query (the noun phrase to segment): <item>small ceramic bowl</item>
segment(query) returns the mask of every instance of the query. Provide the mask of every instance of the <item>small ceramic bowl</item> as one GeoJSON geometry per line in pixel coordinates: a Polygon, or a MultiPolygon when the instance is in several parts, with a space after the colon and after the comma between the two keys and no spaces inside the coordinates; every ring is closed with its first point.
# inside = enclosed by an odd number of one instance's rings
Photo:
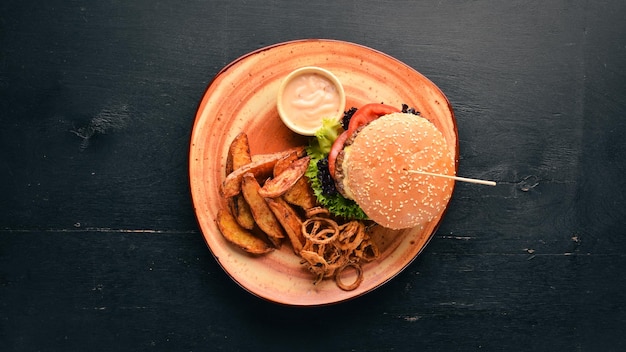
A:
{"type": "Polygon", "coordinates": [[[307,66],[295,70],[288,74],[279,87],[277,102],[277,107],[280,117],[285,125],[295,132],[302,135],[311,136],[321,127],[323,119],[331,119],[337,121],[343,117],[346,101],[345,94],[342,84],[334,74],[327,70],[319,67],[307,66]]]}

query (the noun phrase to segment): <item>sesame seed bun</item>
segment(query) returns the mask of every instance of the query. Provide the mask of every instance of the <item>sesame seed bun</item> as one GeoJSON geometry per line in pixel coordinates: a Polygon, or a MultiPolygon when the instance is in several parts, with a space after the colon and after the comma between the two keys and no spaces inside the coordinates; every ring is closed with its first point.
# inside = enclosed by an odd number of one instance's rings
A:
{"type": "Polygon", "coordinates": [[[447,146],[444,136],[433,124],[423,117],[404,113],[393,113],[379,118],[365,126],[351,138],[337,160],[339,190],[346,196],[353,199],[373,221],[385,227],[395,229],[422,227],[436,218],[444,211],[454,187],[454,180],[440,177],[410,173],[408,169],[448,175],[455,175],[454,159],[447,146]]]}

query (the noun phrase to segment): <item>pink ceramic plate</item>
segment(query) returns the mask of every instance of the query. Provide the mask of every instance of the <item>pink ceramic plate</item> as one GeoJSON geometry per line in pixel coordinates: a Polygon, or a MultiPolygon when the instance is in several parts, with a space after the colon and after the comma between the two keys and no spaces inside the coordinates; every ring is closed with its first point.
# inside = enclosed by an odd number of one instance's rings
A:
{"type": "Polygon", "coordinates": [[[225,161],[229,144],[238,133],[245,131],[249,137],[252,154],[266,153],[308,143],[306,138],[295,134],[282,124],[277,112],[276,97],[281,80],[292,71],[303,66],[317,66],[328,69],[336,75],[344,86],[347,99],[346,108],[373,102],[382,102],[399,107],[403,103],[416,108],[442,131],[451,150],[458,161],[458,142],[456,124],[450,104],[442,92],[429,80],[407,65],[385,54],[366,47],[346,42],[326,40],[304,40],[278,44],[252,52],[236,60],[218,73],[204,95],[198,109],[192,133],[190,151],[190,180],[192,196],[199,225],[210,250],[224,270],[242,287],[255,295],[280,304],[304,306],[324,305],[344,301],[368,292],[382,285],[403,270],[420,252],[430,239],[442,217],[443,213],[425,228],[396,231],[377,229],[374,237],[381,250],[380,259],[364,265],[364,280],[357,289],[350,291],[340,290],[332,279],[313,286],[313,277],[300,264],[300,260],[288,245],[267,255],[252,257],[225,241],[215,223],[216,213],[226,204],[219,194],[219,186],[224,178],[225,161]]]}

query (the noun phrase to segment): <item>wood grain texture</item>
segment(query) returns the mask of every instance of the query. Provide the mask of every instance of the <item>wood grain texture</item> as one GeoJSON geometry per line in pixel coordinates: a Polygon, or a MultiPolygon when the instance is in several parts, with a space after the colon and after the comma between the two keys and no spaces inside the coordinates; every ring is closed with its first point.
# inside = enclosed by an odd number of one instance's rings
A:
{"type": "Polygon", "coordinates": [[[332,348],[339,350],[624,350],[626,317],[623,272],[626,258],[624,179],[626,143],[626,41],[625,2],[617,0],[595,2],[547,1],[326,1],[306,3],[287,1],[150,1],[114,2],[9,0],[0,3],[0,347],[1,351],[132,350],[292,350],[295,345],[309,351],[332,348]],[[458,184],[446,217],[425,252],[401,274],[379,290],[344,304],[318,309],[293,309],[258,300],[233,283],[210,255],[197,226],[189,192],[186,157],[196,108],[210,80],[222,67],[243,54],[274,43],[303,38],[331,38],[359,43],[382,51],[412,66],[437,84],[449,98],[457,118],[460,143],[459,175],[498,180],[494,189],[458,184]],[[311,339],[310,331],[333,331],[322,339],[311,339]]]}

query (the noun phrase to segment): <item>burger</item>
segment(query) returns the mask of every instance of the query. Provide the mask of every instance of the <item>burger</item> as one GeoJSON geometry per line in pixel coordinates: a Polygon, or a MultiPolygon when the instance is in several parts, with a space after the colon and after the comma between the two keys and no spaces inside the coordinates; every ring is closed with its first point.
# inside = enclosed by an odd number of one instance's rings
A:
{"type": "MultiPolygon", "coordinates": [[[[360,114],[356,120],[353,118],[345,130],[337,136],[328,154],[328,168],[339,197],[359,208],[367,218],[382,226],[393,229],[423,227],[442,213],[451,197],[454,186],[454,180],[436,175],[455,175],[455,161],[443,135],[432,122],[421,116],[391,108],[381,104],[371,104],[379,111],[364,118],[360,114]]],[[[329,194],[322,195],[321,204],[328,200],[329,194]]]]}
{"type": "Polygon", "coordinates": [[[370,219],[385,227],[397,229],[419,226],[430,222],[443,211],[451,196],[455,180],[415,172],[450,175],[454,173],[454,160],[447,146],[444,136],[431,122],[422,117],[405,113],[392,113],[381,117],[356,130],[347,140],[337,157],[335,165],[335,183],[338,190],[344,197],[354,200],[370,219]]]}

